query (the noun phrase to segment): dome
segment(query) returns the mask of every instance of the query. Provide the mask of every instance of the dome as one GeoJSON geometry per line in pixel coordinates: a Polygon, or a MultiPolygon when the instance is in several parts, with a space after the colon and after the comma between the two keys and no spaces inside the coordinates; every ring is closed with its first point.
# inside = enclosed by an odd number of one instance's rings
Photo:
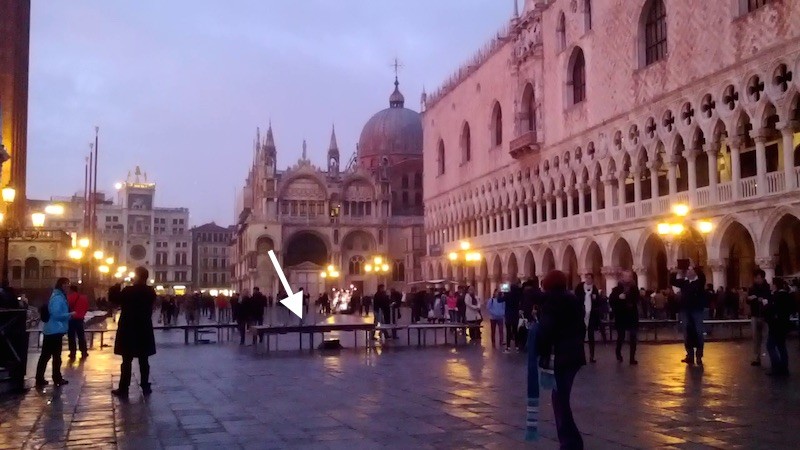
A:
{"type": "Polygon", "coordinates": [[[399,83],[396,78],[394,91],[390,97],[390,107],[375,114],[369,119],[363,129],[359,139],[358,154],[360,159],[369,158],[377,156],[404,155],[422,155],[423,137],[422,119],[419,113],[404,107],[404,97],[399,90],[399,83]]]}

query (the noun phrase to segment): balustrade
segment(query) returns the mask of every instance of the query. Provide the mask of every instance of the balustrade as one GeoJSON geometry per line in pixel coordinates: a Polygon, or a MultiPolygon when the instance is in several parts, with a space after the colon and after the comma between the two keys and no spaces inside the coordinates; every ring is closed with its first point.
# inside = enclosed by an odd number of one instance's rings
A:
{"type": "Polygon", "coordinates": [[[748,198],[753,197],[757,195],[757,176],[746,178],[740,180],[740,186],[741,190],[742,198],[748,198]]]}
{"type": "Polygon", "coordinates": [[[773,193],[782,192],[784,189],[784,180],[785,180],[783,171],[776,172],[772,172],[767,174],[767,193],[773,193]]]}
{"type": "Polygon", "coordinates": [[[626,204],[624,208],[625,213],[624,215],[624,219],[634,219],[636,216],[636,211],[635,204],[626,204]]]}
{"type": "Polygon", "coordinates": [[[695,206],[702,207],[707,206],[710,202],[710,192],[711,192],[709,187],[697,188],[696,193],[697,205],[695,206]]]}
{"type": "Polygon", "coordinates": [[[718,202],[727,202],[732,200],[732,182],[722,183],[717,185],[718,195],[718,202]]]}

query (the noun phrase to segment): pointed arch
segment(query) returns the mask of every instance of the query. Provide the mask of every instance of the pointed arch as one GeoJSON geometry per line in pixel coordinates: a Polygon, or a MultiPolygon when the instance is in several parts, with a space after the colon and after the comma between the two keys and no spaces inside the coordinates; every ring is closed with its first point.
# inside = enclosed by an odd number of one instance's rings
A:
{"type": "Polygon", "coordinates": [[[503,143],[503,115],[501,106],[499,101],[495,101],[492,109],[491,118],[491,147],[501,146],[503,143]]]}

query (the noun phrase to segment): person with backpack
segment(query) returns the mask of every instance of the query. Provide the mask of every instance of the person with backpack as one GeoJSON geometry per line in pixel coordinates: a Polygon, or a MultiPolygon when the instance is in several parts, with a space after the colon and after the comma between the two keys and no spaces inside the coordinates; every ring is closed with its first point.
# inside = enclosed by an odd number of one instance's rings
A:
{"type": "Polygon", "coordinates": [[[68,331],[68,323],[73,314],[69,312],[66,292],[70,283],[69,278],[58,278],[48,303],[40,308],[41,319],[44,324],[43,331],[43,341],[40,355],[37,366],[35,382],[37,388],[41,388],[49,384],[44,377],[45,371],[48,363],[52,358],[52,379],[55,386],[61,386],[69,383],[63,378],[61,372],[61,361],[62,341],[64,336],[68,331]]]}
{"type": "Polygon", "coordinates": [[[499,344],[502,348],[504,344],[505,303],[499,301],[500,294],[499,290],[495,290],[493,295],[489,300],[487,304],[487,308],[490,318],[490,325],[492,348],[495,348],[496,344],[496,330],[499,330],[499,344]]]}

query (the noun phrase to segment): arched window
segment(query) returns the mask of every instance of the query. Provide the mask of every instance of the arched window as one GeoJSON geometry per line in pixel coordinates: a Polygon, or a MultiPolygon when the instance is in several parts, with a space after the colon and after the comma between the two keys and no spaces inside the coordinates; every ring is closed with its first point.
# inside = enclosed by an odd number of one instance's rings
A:
{"type": "Polygon", "coordinates": [[[584,0],[584,10],[585,26],[585,30],[588,31],[592,29],[592,19],[591,0],[584,0]]]}
{"type": "Polygon", "coordinates": [[[534,89],[532,84],[528,82],[523,92],[522,106],[523,108],[523,130],[528,131],[535,131],[537,126],[536,119],[536,103],[534,89]]]}
{"type": "Polygon", "coordinates": [[[30,257],[25,260],[24,264],[25,278],[28,279],[39,279],[40,263],[38,259],[34,257],[30,257]]]}
{"type": "Polygon", "coordinates": [[[363,256],[357,255],[350,258],[349,264],[349,275],[363,275],[363,267],[365,260],[363,256]]]}
{"type": "Polygon", "coordinates": [[[581,102],[586,99],[586,65],[583,51],[580,47],[576,47],[573,52],[570,58],[568,77],[568,105],[573,105],[581,102]]]}
{"type": "Polygon", "coordinates": [[[652,64],[665,58],[667,54],[667,17],[665,5],[663,0],[649,0],[645,5],[642,13],[643,21],[643,27],[640,33],[640,41],[642,42],[644,61],[644,66],[652,64]]]}
{"type": "Polygon", "coordinates": [[[492,125],[491,129],[492,133],[492,146],[501,146],[503,142],[503,131],[502,114],[502,110],[499,102],[495,102],[492,113],[492,125]]]}
{"type": "Polygon", "coordinates": [[[747,12],[752,12],[764,6],[772,0],[747,0],[747,12]]]}
{"type": "Polygon", "coordinates": [[[566,47],[566,22],[565,15],[562,10],[560,13],[557,28],[557,47],[558,51],[563,51],[566,47]]]}
{"type": "Polygon", "coordinates": [[[403,260],[395,260],[393,266],[393,271],[392,273],[394,282],[401,282],[405,281],[405,266],[403,260]]]}
{"type": "Polygon", "coordinates": [[[445,172],[445,146],[443,140],[440,139],[438,147],[437,156],[437,160],[438,174],[442,176],[445,172]]]}
{"type": "Polygon", "coordinates": [[[465,123],[462,130],[461,140],[462,154],[462,163],[465,163],[471,161],[471,132],[470,128],[469,123],[465,123]]]}

